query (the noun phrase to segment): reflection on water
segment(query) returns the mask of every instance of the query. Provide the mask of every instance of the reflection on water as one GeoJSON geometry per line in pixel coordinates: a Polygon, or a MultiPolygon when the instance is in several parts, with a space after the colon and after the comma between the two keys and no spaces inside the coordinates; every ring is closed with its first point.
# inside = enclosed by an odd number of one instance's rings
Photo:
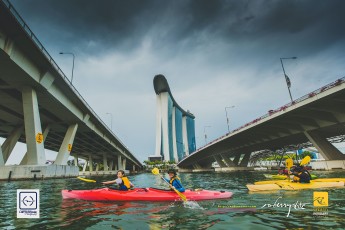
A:
{"type": "MultiPolygon", "coordinates": [[[[245,185],[256,181],[265,179],[262,172],[233,172],[229,173],[181,173],[180,176],[186,188],[201,188],[213,190],[224,190],[234,192],[232,199],[196,202],[190,201],[185,203],[179,202],[94,202],[68,199],[64,201],[61,196],[61,189],[90,189],[102,187],[101,183],[89,183],[74,179],[59,179],[55,180],[31,181],[0,182],[0,229],[118,229],[230,229],[261,229],[320,228],[339,229],[344,228],[343,214],[345,210],[345,189],[328,189],[329,197],[328,215],[322,217],[313,215],[314,209],[312,204],[313,190],[285,191],[277,191],[270,193],[249,193],[245,185]],[[41,217],[37,219],[16,219],[16,190],[40,188],[40,196],[41,217]],[[288,208],[267,207],[261,208],[265,204],[272,204],[280,196],[280,203],[292,204],[298,201],[311,204],[306,205],[305,209],[291,209],[290,217],[287,217],[288,208]]],[[[138,187],[151,187],[166,188],[166,184],[157,176],[149,174],[130,175],[131,181],[138,187]]],[[[345,172],[313,172],[321,178],[328,177],[345,177],[345,172]]],[[[112,177],[96,178],[97,181],[111,180],[112,177]]]]}

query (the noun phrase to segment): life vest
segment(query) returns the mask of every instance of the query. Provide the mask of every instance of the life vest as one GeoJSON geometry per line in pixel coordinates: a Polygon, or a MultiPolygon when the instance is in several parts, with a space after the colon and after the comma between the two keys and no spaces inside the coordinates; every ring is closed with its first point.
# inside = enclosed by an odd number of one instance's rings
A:
{"type": "Polygon", "coordinates": [[[179,177],[175,176],[174,177],[170,179],[169,183],[172,185],[174,184],[172,183],[176,180],[179,180],[177,181],[180,186],[181,187],[182,187],[181,182],[180,183],[181,179],[179,177]]]}
{"type": "Polygon", "coordinates": [[[130,183],[129,179],[125,176],[120,179],[122,179],[122,183],[118,186],[120,186],[120,190],[128,190],[130,187],[130,183]]]}

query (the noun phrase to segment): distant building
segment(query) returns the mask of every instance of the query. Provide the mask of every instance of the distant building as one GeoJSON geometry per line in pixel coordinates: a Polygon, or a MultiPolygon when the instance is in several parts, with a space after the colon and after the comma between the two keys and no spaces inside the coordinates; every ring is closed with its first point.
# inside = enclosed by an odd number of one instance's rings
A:
{"type": "Polygon", "coordinates": [[[150,156],[149,155],[148,160],[152,162],[157,161],[162,161],[162,156],[150,156]]]}
{"type": "Polygon", "coordinates": [[[155,75],[153,82],[155,91],[157,95],[156,130],[156,141],[155,156],[162,156],[164,161],[173,161],[178,162],[188,155],[196,150],[195,135],[195,118],[193,114],[188,111],[183,110],[176,102],[173,97],[166,79],[163,75],[155,75]]]}

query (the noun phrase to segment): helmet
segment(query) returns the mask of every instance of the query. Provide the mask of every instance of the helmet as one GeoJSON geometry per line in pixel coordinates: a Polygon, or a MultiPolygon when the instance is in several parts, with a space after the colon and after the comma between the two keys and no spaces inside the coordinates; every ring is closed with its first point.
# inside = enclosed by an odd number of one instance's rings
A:
{"type": "Polygon", "coordinates": [[[177,174],[175,169],[169,169],[168,171],[168,175],[169,173],[173,173],[175,176],[177,174]]]}

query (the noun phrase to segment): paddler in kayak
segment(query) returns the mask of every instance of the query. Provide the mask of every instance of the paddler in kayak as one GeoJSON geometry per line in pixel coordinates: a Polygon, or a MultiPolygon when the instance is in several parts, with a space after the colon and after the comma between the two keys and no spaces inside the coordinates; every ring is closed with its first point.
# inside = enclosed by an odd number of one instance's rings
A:
{"type": "Polygon", "coordinates": [[[310,183],[311,177],[310,173],[302,166],[295,166],[295,167],[291,169],[292,175],[294,175],[293,180],[294,182],[305,183],[310,183]]]}
{"type": "Polygon", "coordinates": [[[162,179],[170,183],[170,187],[173,191],[173,187],[174,188],[180,192],[185,192],[185,188],[183,186],[179,177],[178,177],[175,169],[169,169],[168,171],[169,179],[165,178],[162,177],[162,179]]]}
{"type": "Polygon", "coordinates": [[[118,170],[117,175],[118,178],[116,180],[110,181],[102,182],[102,184],[115,184],[119,187],[114,189],[122,190],[126,191],[127,190],[133,187],[135,187],[134,186],[125,175],[125,172],[122,170],[118,170]]]}

